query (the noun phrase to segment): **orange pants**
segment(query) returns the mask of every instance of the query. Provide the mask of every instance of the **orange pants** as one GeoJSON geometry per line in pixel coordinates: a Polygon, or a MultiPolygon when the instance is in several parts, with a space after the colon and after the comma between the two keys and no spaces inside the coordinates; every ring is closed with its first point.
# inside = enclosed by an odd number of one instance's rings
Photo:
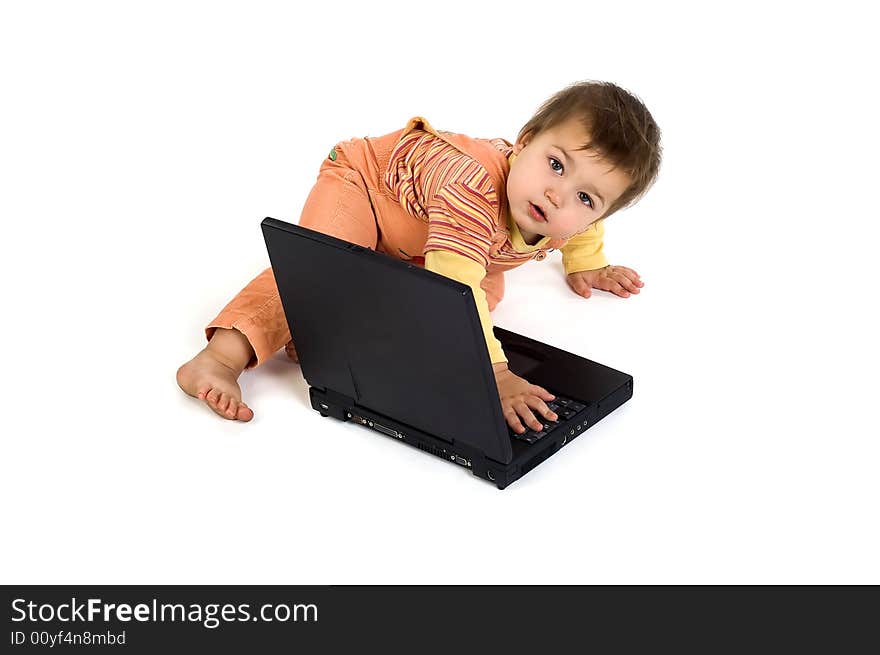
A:
{"type": "MultiPolygon", "coordinates": [[[[422,253],[427,237],[427,224],[405,212],[398,201],[388,190],[383,181],[389,158],[400,137],[402,130],[382,137],[350,140],[338,143],[321,166],[317,180],[306,201],[298,225],[403,259],[423,264],[422,253]]],[[[272,270],[267,268],[242,289],[204,329],[209,341],[217,328],[235,328],[246,336],[256,355],[247,365],[248,369],[263,363],[282,347],[295,360],[296,355],[272,270]]],[[[491,312],[503,296],[504,284],[501,270],[488,275],[482,282],[491,312]]]]}

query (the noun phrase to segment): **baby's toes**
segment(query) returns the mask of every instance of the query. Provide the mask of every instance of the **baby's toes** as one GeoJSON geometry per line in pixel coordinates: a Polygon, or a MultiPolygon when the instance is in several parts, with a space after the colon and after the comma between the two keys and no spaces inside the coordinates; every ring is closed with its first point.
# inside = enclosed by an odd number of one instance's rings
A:
{"type": "Polygon", "coordinates": [[[226,394],[216,390],[212,390],[208,395],[206,399],[211,409],[220,416],[225,416],[224,402],[228,403],[228,394],[226,394]]]}
{"type": "Polygon", "coordinates": [[[212,409],[216,409],[221,396],[221,392],[217,388],[212,388],[205,394],[204,399],[212,409]]]}
{"type": "Polygon", "coordinates": [[[244,421],[249,421],[253,418],[254,414],[252,410],[243,402],[239,404],[237,410],[237,419],[244,421]]]}
{"type": "Polygon", "coordinates": [[[217,409],[224,414],[227,410],[232,399],[228,393],[224,392],[220,396],[217,405],[217,409]]]}
{"type": "Polygon", "coordinates": [[[238,402],[234,398],[230,398],[229,402],[225,410],[225,415],[230,418],[235,418],[238,408],[238,402]]]}

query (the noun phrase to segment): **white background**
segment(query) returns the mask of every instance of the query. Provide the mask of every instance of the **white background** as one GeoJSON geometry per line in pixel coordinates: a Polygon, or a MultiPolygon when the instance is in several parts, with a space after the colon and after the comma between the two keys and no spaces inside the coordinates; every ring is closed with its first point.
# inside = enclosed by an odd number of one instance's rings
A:
{"type": "Polygon", "coordinates": [[[862,3],[646,4],[604,2],[496,3],[443,1],[399,4],[156,2],[4,3],[0,16],[0,165],[4,355],[0,583],[879,583],[876,313],[877,159],[876,45],[862,3]],[[495,323],[629,372],[635,377],[635,397],[578,441],[502,492],[462,469],[355,426],[321,418],[307,406],[307,384],[283,354],[241,378],[244,397],[257,414],[248,424],[225,421],[176,387],[175,369],[204,346],[203,327],[234,294],[269,263],[258,224],[265,215],[295,222],[323,158],[336,141],[398,130],[413,115],[424,115],[439,129],[511,139],[544,99],[570,82],[609,79],[640,95],[662,128],[665,157],[659,182],[639,205],[608,220],[606,249],[613,263],[634,267],[646,282],[642,294],[625,300],[600,292],[584,301],[566,289],[558,256],[514,271],[495,323]]]}

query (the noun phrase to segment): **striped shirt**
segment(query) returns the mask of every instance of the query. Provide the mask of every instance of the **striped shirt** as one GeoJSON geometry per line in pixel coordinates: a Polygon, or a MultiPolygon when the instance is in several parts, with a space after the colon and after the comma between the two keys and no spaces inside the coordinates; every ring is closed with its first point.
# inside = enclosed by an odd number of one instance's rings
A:
{"type": "Polygon", "coordinates": [[[513,145],[503,139],[473,139],[464,135],[436,131],[424,118],[416,117],[408,122],[390,156],[384,182],[406,213],[428,224],[427,236],[423,251],[426,268],[469,285],[472,289],[491,363],[507,361],[500,343],[494,336],[487,300],[481,283],[488,273],[503,272],[533,259],[543,260],[552,249],[562,249],[565,273],[598,268],[607,265],[602,248],[603,228],[599,220],[585,232],[567,241],[544,237],[532,246],[525,243],[515,222],[510,219],[506,199],[506,182],[513,156],[513,145]]]}
{"type": "Polygon", "coordinates": [[[431,250],[452,252],[472,260],[488,270],[513,268],[533,259],[541,260],[554,249],[562,249],[566,273],[597,268],[607,265],[602,249],[603,227],[600,220],[584,233],[568,241],[544,237],[533,245],[525,244],[514,221],[509,218],[506,203],[506,179],[514,146],[504,139],[472,139],[463,135],[436,131],[421,117],[412,118],[390,157],[384,182],[406,212],[428,224],[428,235],[423,254],[431,250]],[[487,157],[493,158],[493,172],[484,163],[487,157]],[[479,153],[482,163],[474,153],[479,153]]]}

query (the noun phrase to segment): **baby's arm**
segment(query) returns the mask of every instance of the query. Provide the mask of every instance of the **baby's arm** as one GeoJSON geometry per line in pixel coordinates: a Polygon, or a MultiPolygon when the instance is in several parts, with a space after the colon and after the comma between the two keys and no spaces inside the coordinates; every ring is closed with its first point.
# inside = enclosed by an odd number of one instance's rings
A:
{"type": "Polygon", "coordinates": [[[425,253],[425,268],[432,271],[466,284],[471,287],[492,364],[508,362],[500,343],[494,335],[492,322],[485,293],[481,286],[482,281],[486,274],[486,269],[473,260],[449,251],[431,250],[425,253]]]}
{"type": "Polygon", "coordinates": [[[621,297],[628,297],[633,293],[637,294],[643,285],[637,272],[629,267],[609,265],[603,250],[604,224],[600,219],[585,232],[571,239],[562,249],[566,280],[570,288],[579,295],[589,299],[593,288],[609,291],[621,297]]]}
{"type": "Polygon", "coordinates": [[[507,362],[501,344],[494,335],[492,323],[485,294],[480,284],[486,274],[485,268],[473,260],[448,251],[430,250],[425,255],[425,268],[461,282],[471,287],[493,367],[504,417],[508,424],[519,434],[525,431],[524,423],[536,431],[543,427],[531,410],[536,410],[547,419],[553,421],[557,420],[557,415],[547,407],[546,402],[554,399],[554,395],[541,387],[531,384],[508,369],[507,362]]]}

